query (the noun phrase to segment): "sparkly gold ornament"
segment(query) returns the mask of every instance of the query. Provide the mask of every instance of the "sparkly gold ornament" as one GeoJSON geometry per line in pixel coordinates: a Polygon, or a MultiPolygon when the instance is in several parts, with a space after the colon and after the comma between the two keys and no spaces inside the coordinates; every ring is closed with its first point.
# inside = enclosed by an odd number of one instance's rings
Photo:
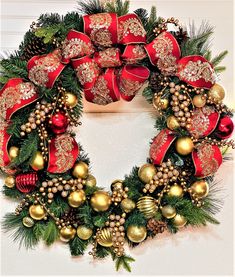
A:
{"type": "Polygon", "coordinates": [[[69,92],[66,92],[65,95],[66,102],[66,106],[71,107],[69,108],[74,108],[77,104],[78,103],[78,99],[77,96],[69,92]]]}
{"type": "Polygon", "coordinates": [[[149,196],[144,196],[140,198],[137,203],[137,207],[144,215],[147,219],[149,219],[153,217],[156,213],[157,212],[157,208],[154,197],[149,196]]]}
{"type": "Polygon", "coordinates": [[[22,222],[25,227],[30,228],[34,226],[34,220],[30,217],[24,217],[22,222]]]}
{"type": "Polygon", "coordinates": [[[184,216],[177,214],[173,219],[173,223],[176,227],[180,228],[185,226],[187,222],[186,218],[184,216]]]}
{"type": "Polygon", "coordinates": [[[181,137],[177,139],[176,144],[176,151],[181,155],[186,155],[190,154],[193,150],[194,146],[194,144],[191,138],[189,137],[181,137]]]}
{"type": "Polygon", "coordinates": [[[176,184],[172,186],[171,186],[169,190],[168,195],[172,197],[182,197],[183,195],[183,189],[180,185],[176,184]]]}
{"type": "Polygon", "coordinates": [[[154,108],[163,110],[167,109],[167,108],[169,104],[169,103],[168,99],[164,98],[162,98],[159,96],[155,96],[153,99],[153,104],[154,108]]]}
{"type": "Polygon", "coordinates": [[[71,207],[76,208],[80,206],[85,202],[86,198],[85,192],[82,190],[76,190],[78,191],[71,192],[68,198],[68,202],[71,207]]]}
{"type": "Polygon", "coordinates": [[[200,108],[204,107],[206,103],[206,99],[203,95],[199,94],[200,95],[195,95],[193,98],[193,105],[198,108],[200,108]]]}
{"type": "Polygon", "coordinates": [[[97,243],[101,245],[102,246],[107,247],[111,247],[113,244],[112,236],[111,232],[109,228],[104,228],[100,230],[97,233],[97,243]]]}
{"type": "Polygon", "coordinates": [[[150,164],[146,164],[144,165],[139,168],[138,175],[142,182],[143,181],[145,183],[149,183],[153,178],[156,173],[156,169],[154,165],[150,164]]]}
{"type": "Polygon", "coordinates": [[[223,100],[225,96],[225,92],[224,88],[220,85],[218,84],[214,84],[211,88],[208,93],[209,97],[211,97],[214,101],[218,102],[223,100]]]}
{"type": "Polygon", "coordinates": [[[42,206],[38,204],[36,205],[31,205],[29,209],[29,213],[32,218],[36,220],[41,220],[46,216],[46,212],[43,207],[44,206],[42,206]]]}
{"type": "Polygon", "coordinates": [[[123,184],[122,180],[116,180],[112,182],[111,187],[112,190],[117,189],[118,190],[123,188],[123,184]]]}
{"type": "Polygon", "coordinates": [[[207,196],[209,192],[209,187],[208,183],[204,180],[200,180],[195,182],[191,185],[192,194],[193,193],[199,198],[203,198],[207,196]]]}
{"type": "Polygon", "coordinates": [[[77,230],[70,226],[67,226],[63,227],[60,231],[60,240],[64,242],[68,242],[75,237],[76,231],[77,230]]]}
{"type": "Polygon", "coordinates": [[[7,176],[5,180],[5,186],[7,186],[9,188],[13,188],[15,185],[15,180],[14,176],[7,176]]]}
{"type": "Polygon", "coordinates": [[[94,210],[98,212],[102,212],[108,210],[109,206],[110,206],[112,201],[111,202],[111,197],[107,192],[103,191],[97,191],[92,195],[91,200],[91,205],[94,210]]]}
{"type": "Polygon", "coordinates": [[[95,187],[97,182],[95,177],[92,175],[88,175],[88,177],[87,177],[85,185],[89,187],[95,187]]]}
{"type": "Polygon", "coordinates": [[[170,219],[174,217],[175,217],[176,213],[176,209],[170,205],[165,205],[167,206],[163,206],[161,210],[162,214],[165,218],[170,219]]]}
{"type": "Polygon", "coordinates": [[[19,148],[15,146],[14,146],[10,147],[10,148],[8,152],[10,159],[11,160],[15,159],[19,154],[19,148]]]}
{"type": "Polygon", "coordinates": [[[44,167],[44,161],[43,156],[41,152],[37,151],[37,152],[31,164],[30,164],[33,169],[37,171],[38,170],[42,170],[44,167]]]}
{"type": "Polygon", "coordinates": [[[82,225],[78,227],[77,230],[77,235],[80,239],[84,240],[88,240],[91,237],[93,232],[92,229],[89,228],[83,225],[82,225]]]}
{"type": "Polygon", "coordinates": [[[146,237],[147,235],[147,231],[145,227],[144,226],[140,226],[130,225],[127,229],[127,236],[129,240],[135,243],[139,243],[143,241],[146,237]]]}
{"type": "Polygon", "coordinates": [[[87,164],[85,162],[79,161],[81,162],[76,163],[73,168],[73,173],[72,171],[73,176],[77,178],[81,178],[83,179],[87,178],[89,169],[87,164]]]}
{"type": "Polygon", "coordinates": [[[180,126],[179,122],[178,122],[176,117],[172,115],[168,117],[167,120],[167,126],[170,130],[174,130],[180,127],[180,126]]]}
{"type": "Polygon", "coordinates": [[[132,211],[134,208],[135,210],[136,205],[135,202],[128,198],[124,199],[121,201],[121,206],[124,211],[124,212],[128,213],[132,211]]]}

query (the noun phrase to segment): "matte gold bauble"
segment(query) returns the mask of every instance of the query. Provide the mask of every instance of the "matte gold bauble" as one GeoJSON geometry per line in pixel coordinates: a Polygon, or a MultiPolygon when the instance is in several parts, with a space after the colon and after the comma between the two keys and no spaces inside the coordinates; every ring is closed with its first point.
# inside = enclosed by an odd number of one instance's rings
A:
{"type": "Polygon", "coordinates": [[[66,92],[65,95],[66,102],[66,106],[71,107],[69,108],[74,108],[77,104],[78,103],[78,99],[77,96],[69,92],[66,92]]]}
{"type": "Polygon", "coordinates": [[[127,236],[129,240],[135,243],[139,243],[143,241],[146,237],[147,235],[147,231],[145,227],[144,226],[140,226],[130,225],[127,229],[127,236]]]}
{"type": "Polygon", "coordinates": [[[193,98],[193,105],[198,108],[201,108],[205,106],[206,102],[206,98],[202,95],[195,95],[193,98]]]}
{"type": "Polygon", "coordinates": [[[111,205],[111,197],[107,192],[103,191],[97,191],[92,195],[91,200],[91,205],[94,210],[98,212],[102,212],[108,210],[110,205],[111,205]]]}
{"type": "Polygon", "coordinates": [[[139,168],[138,175],[141,180],[142,181],[147,184],[148,183],[151,181],[156,173],[156,169],[154,165],[150,164],[146,164],[144,165],[139,168]]]}
{"type": "Polygon", "coordinates": [[[136,205],[135,202],[128,198],[126,198],[122,200],[121,203],[121,208],[122,208],[124,212],[128,213],[132,211],[134,208],[135,210],[136,205]]]}
{"type": "Polygon", "coordinates": [[[97,182],[95,177],[92,175],[88,175],[88,177],[87,177],[85,185],[89,187],[95,187],[97,182]]]}
{"type": "Polygon", "coordinates": [[[75,237],[76,231],[77,230],[70,226],[67,226],[63,227],[60,231],[60,240],[64,242],[68,242],[75,237]]]}
{"type": "Polygon", "coordinates": [[[77,230],[77,235],[80,239],[84,240],[88,240],[91,237],[93,232],[92,229],[89,228],[83,225],[82,225],[78,227],[77,230]]]}
{"type": "Polygon", "coordinates": [[[15,178],[12,176],[8,176],[6,177],[4,183],[5,181],[5,186],[7,186],[9,188],[13,188],[15,185],[15,178]]]}
{"type": "Polygon", "coordinates": [[[167,120],[167,126],[170,130],[174,130],[180,127],[179,122],[178,122],[176,117],[172,115],[168,117],[167,120]]]}
{"type": "Polygon", "coordinates": [[[184,156],[189,154],[193,151],[194,145],[194,144],[191,138],[189,137],[181,137],[177,139],[176,144],[176,150],[179,154],[184,156]]]}
{"type": "Polygon", "coordinates": [[[176,184],[172,186],[171,186],[169,190],[168,195],[172,197],[182,197],[184,192],[182,187],[180,185],[176,184]]]}
{"type": "Polygon", "coordinates": [[[123,184],[122,180],[116,180],[112,182],[111,187],[112,190],[116,189],[119,190],[117,189],[122,189],[123,188],[123,184]]]}
{"type": "Polygon", "coordinates": [[[209,91],[208,94],[214,101],[221,101],[223,100],[225,96],[225,92],[224,88],[220,85],[218,84],[214,84],[209,91]]]}
{"type": "Polygon", "coordinates": [[[200,180],[195,182],[191,185],[191,189],[194,194],[199,198],[203,198],[207,196],[209,192],[209,187],[208,183],[204,180],[200,180]]]}
{"type": "Polygon", "coordinates": [[[68,197],[68,202],[71,207],[76,208],[80,206],[85,202],[86,198],[85,192],[82,190],[79,190],[71,192],[69,196],[68,197]]]}
{"type": "Polygon", "coordinates": [[[33,169],[37,171],[38,170],[42,170],[44,167],[44,163],[43,154],[42,156],[41,152],[37,151],[37,152],[31,164],[30,164],[33,169]]]}
{"type": "Polygon", "coordinates": [[[19,148],[15,146],[11,146],[8,152],[10,160],[12,160],[16,158],[19,154],[19,148]]]}
{"type": "Polygon", "coordinates": [[[140,198],[139,199],[137,203],[137,207],[144,215],[147,219],[149,219],[153,217],[156,213],[157,212],[157,208],[154,197],[149,196],[144,196],[140,198]]]}
{"type": "Polygon", "coordinates": [[[32,218],[36,220],[41,220],[46,216],[46,212],[43,207],[44,206],[42,206],[38,204],[36,205],[31,205],[29,209],[29,213],[32,218]]]}
{"type": "Polygon", "coordinates": [[[153,99],[153,104],[154,108],[158,109],[161,108],[163,110],[167,109],[167,108],[169,104],[169,103],[168,99],[164,98],[162,98],[159,96],[155,96],[153,99]]]}
{"type": "Polygon", "coordinates": [[[81,178],[83,179],[87,178],[89,169],[87,164],[85,162],[79,161],[81,162],[76,163],[73,168],[73,173],[72,171],[73,176],[77,178],[81,178]]]}
{"type": "Polygon", "coordinates": [[[176,209],[170,205],[165,205],[167,206],[163,206],[161,210],[162,214],[165,218],[170,219],[174,217],[175,217],[176,213],[176,209]]]}
{"type": "Polygon", "coordinates": [[[111,247],[113,244],[112,236],[111,232],[109,228],[104,228],[100,230],[97,235],[97,243],[101,245],[102,246],[107,247],[111,247]]]}
{"type": "Polygon", "coordinates": [[[34,220],[30,217],[24,217],[22,222],[25,227],[30,228],[34,226],[34,220]]]}
{"type": "Polygon", "coordinates": [[[184,216],[177,214],[173,219],[173,223],[176,227],[180,228],[185,226],[187,222],[186,218],[184,216]]]}

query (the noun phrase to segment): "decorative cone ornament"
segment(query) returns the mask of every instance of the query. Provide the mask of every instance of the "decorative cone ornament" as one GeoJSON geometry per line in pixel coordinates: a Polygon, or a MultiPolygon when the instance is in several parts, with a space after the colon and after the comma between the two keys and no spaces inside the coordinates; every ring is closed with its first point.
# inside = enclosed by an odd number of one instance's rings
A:
{"type": "Polygon", "coordinates": [[[16,187],[20,192],[24,193],[28,193],[34,190],[36,186],[37,180],[38,182],[38,177],[36,172],[31,172],[33,173],[24,173],[17,175],[16,180],[16,187]]]}

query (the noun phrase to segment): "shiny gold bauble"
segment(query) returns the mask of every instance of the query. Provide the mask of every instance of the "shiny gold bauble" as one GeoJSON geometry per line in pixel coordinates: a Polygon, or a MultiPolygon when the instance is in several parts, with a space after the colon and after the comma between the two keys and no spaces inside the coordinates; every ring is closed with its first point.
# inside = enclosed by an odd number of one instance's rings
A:
{"type": "Polygon", "coordinates": [[[146,164],[144,165],[139,168],[138,175],[142,182],[143,181],[145,183],[149,183],[153,178],[156,173],[156,169],[154,165],[150,164],[146,164]]]}
{"type": "Polygon", "coordinates": [[[127,236],[129,240],[135,243],[139,243],[143,241],[146,237],[147,235],[147,231],[145,227],[144,226],[140,226],[130,225],[127,229],[127,236]]]}
{"type": "Polygon", "coordinates": [[[73,168],[73,173],[72,171],[73,176],[77,178],[81,178],[83,179],[87,178],[89,169],[87,164],[85,162],[79,161],[81,162],[76,163],[73,168]]]}
{"type": "Polygon", "coordinates": [[[32,218],[36,220],[41,220],[46,216],[46,212],[42,205],[36,204],[38,205],[31,205],[29,209],[29,213],[32,218]]]}
{"type": "Polygon", "coordinates": [[[176,150],[179,154],[185,156],[183,155],[187,155],[189,154],[193,151],[194,145],[194,144],[191,138],[189,137],[181,137],[177,139],[176,144],[176,150]]]}
{"type": "Polygon", "coordinates": [[[10,160],[12,160],[16,158],[19,154],[19,148],[15,146],[11,146],[8,152],[10,160]]]}
{"type": "Polygon", "coordinates": [[[149,196],[144,196],[140,198],[139,199],[137,203],[137,207],[144,215],[147,219],[149,219],[153,217],[156,213],[157,212],[157,208],[154,197],[149,196]]]}
{"type": "Polygon", "coordinates": [[[85,192],[82,190],[79,190],[71,192],[69,196],[68,197],[68,202],[71,207],[76,208],[80,206],[85,202],[86,198],[85,192]]]}
{"type": "Polygon", "coordinates": [[[102,246],[107,247],[111,247],[113,244],[112,236],[111,232],[109,228],[105,228],[101,229],[97,236],[97,243],[101,245],[102,246]]]}
{"type": "Polygon", "coordinates": [[[168,99],[164,98],[162,98],[159,96],[155,96],[153,99],[153,104],[154,108],[159,109],[157,108],[161,108],[163,110],[167,109],[167,108],[169,104],[169,103],[168,99]]]}
{"type": "Polygon", "coordinates": [[[184,216],[177,214],[173,219],[173,224],[177,227],[179,228],[184,227],[187,222],[186,218],[184,216]]]}
{"type": "Polygon", "coordinates": [[[5,181],[5,186],[7,186],[9,188],[13,188],[15,185],[15,178],[12,176],[8,176],[6,177],[4,183],[5,181]]]}
{"type": "Polygon", "coordinates": [[[162,214],[165,218],[170,219],[174,217],[175,217],[176,213],[176,209],[170,205],[165,205],[167,206],[163,206],[161,210],[162,214]]]}
{"type": "Polygon", "coordinates": [[[77,96],[69,92],[66,92],[65,95],[66,102],[66,106],[71,107],[69,108],[74,108],[77,104],[78,103],[78,99],[77,96]]]}
{"type": "Polygon", "coordinates": [[[201,108],[205,106],[206,102],[206,98],[202,95],[195,95],[193,98],[193,105],[198,108],[201,108]]]}
{"type": "Polygon", "coordinates": [[[37,151],[37,152],[31,164],[30,164],[33,169],[37,171],[38,170],[42,170],[44,167],[44,163],[43,154],[42,156],[41,152],[37,151]]]}
{"type": "Polygon", "coordinates": [[[88,177],[87,177],[85,185],[89,187],[95,187],[97,183],[96,178],[92,175],[88,175],[88,177]]]}
{"type": "Polygon", "coordinates": [[[225,96],[225,92],[224,88],[220,85],[218,84],[214,84],[209,91],[208,94],[214,101],[221,101],[223,100],[225,96]]]}
{"type": "Polygon", "coordinates": [[[82,225],[78,227],[77,230],[77,235],[80,239],[84,240],[88,240],[91,237],[93,232],[92,229],[89,228],[83,225],[82,225]]]}
{"type": "Polygon", "coordinates": [[[191,185],[191,189],[194,194],[196,194],[196,197],[201,198],[203,198],[207,196],[209,192],[209,187],[208,183],[204,180],[200,180],[195,182],[191,185]]]}
{"type": "Polygon", "coordinates": [[[111,205],[111,197],[107,192],[103,191],[97,191],[92,195],[91,200],[91,205],[94,210],[98,212],[102,212],[108,210],[110,205],[111,205]]]}
{"type": "Polygon", "coordinates": [[[121,208],[122,208],[124,212],[128,213],[132,211],[134,208],[135,210],[136,205],[135,202],[128,198],[126,198],[122,200],[121,203],[121,208]]]}
{"type": "Polygon", "coordinates": [[[176,117],[172,115],[168,117],[167,120],[167,126],[170,130],[174,130],[180,127],[179,122],[178,122],[176,117]]]}
{"type": "Polygon", "coordinates": [[[172,197],[182,197],[184,192],[183,189],[180,185],[176,184],[174,185],[172,185],[169,190],[168,195],[172,197]]]}
{"type": "Polygon", "coordinates": [[[24,217],[22,222],[25,227],[29,228],[33,227],[34,223],[34,220],[30,217],[24,217]]]}
{"type": "Polygon", "coordinates": [[[123,188],[123,181],[118,179],[118,180],[113,181],[111,185],[111,189],[113,189],[111,190],[118,189],[116,190],[121,189],[123,188]]]}
{"type": "Polygon", "coordinates": [[[68,242],[75,237],[76,231],[77,230],[70,226],[67,226],[63,227],[60,231],[60,240],[64,242],[68,242]]]}

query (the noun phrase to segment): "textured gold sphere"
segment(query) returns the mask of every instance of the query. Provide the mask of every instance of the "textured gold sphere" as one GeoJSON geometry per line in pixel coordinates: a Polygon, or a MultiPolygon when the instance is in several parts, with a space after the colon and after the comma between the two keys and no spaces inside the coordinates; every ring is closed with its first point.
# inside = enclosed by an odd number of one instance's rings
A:
{"type": "Polygon", "coordinates": [[[76,231],[77,230],[70,226],[67,226],[63,227],[60,231],[60,240],[64,242],[68,242],[75,237],[76,231]]]}
{"type": "Polygon", "coordinates": [[[107,192],[103,191],[97,191],[92,195],[91,200],[91,205],[94,210],[98,212],[102,212],[108,210],[110,205],[111,205],[111,197],[107,192]]]}
{"type": "Polygon", "coordinates": [[[147,231],[145,227],[144,226],[140,226],[130,225],[127,229],[127,236],[129,240],[135,243],[139,243],[143,241],[146,237],[147,235],[147,231]]]}
{"type": "Polygon", "coordinates": [[[92,175],[88,175],[88,177],[87,177],[85,185],[89,187],[95,187],[97,183],[96,178],[92,175]]]}
{"type": "Polygon", "coordinates": [[[36,170],[42,170],[44,167],[44,163],[43,154],[42,156],[41,152],[37,151],[37,152],[31,164],[31,166],[34,170],[38,171],[36,170]]]}
{"type": "Polygon", "coordinates": [[[172,115],[168,117],[167,120],[167,126],[170,130],[174,130],[180,127],[179,122],[178,122],[176,117],[172,115]]]}
{"type": "Polygon", "coordinates": [[[33,227],[34,223],[34,220],[30,217],[24,217],[22,222],[25,227],[29,228],[33,227]]]}
{"type": "Polygon", "coordinates": [[[189,137],[181,137],[177,139],[176,144],[176,151],[181,155],[186,155],[190,154],[193,150],[194,146],[194,144],[191,138],[189,137]]]}
{"type": "Polygon", "coordinates": [[[83,179],[87,178],[89,169],[87,164],[85,162],[79,161],[81,162],[76,163],[73,168],[73,173],[72,171],[73,176],[77,178],[81,178],[83,179]]]}
{"type": "Polygon", "coordinates": [[[156,169],[154,165],[150,164],[146,164],[144,165],[139,168],[138,175],[142,182],[143,181],[145,183],[149,183],[153,178],[156,173],[156,169]]]}
{"type": "Polygon", "coordinates": [[[176,209],[170,205],[165,205],[167,206],[163,206],[161,210],[162,214],[165,218],[170,219],[174,217],[175,217],[176,213],[176,209]]]}
{"type": "Polygon", "coordinates": [[[168,99],[164,98],[162,98],[159,96],[155,96],[153,99],[153,104],[154,108],[159,109],[157,108],[161,108],[163,110],[167,109],[167,108],[169,104],[169,103],[168,99]]]}
{"type": "Polygon", "coordinates": [[[136,205],[135,202],[128,198],[126,198],[122,200],[121,203],[121,208],[122,208],[124,212],[128,213],[132,211],[134,208],[135,210],[136,205]]]}
{"type": "Polygon", "coordinates": [[[177,214],[173,219],[173,223],[176,227],[180,228],[185,226],[187,222],[186,218],[184,216],[177,214]]]}
{"type": "Polygon", "coordinates": [[[8,152],[10,160],[12,160],[16,158],[19,154],[19,148],[15,146],[11,146],[8,152]]]}
{"type": "Polygon", "coordinates": [[[218,84],[214,84],[209,91],[208,94],[213,100],[217,101],[221,101],[223,100],[225,96],[225,92],[224,88],[220,85],[218,84]]]}
{"type": "Polygon", "coordinates": [[[169,190],[168,195],[172,197],[182,197],[184,192],[183,193],[183,189],[180,185],[176,184],[172,186],[171,186],[169,190]]]}
{"type": "Polygon", "coordinates": [[[137,207],[144,215],[147,219],[149,219],[153,217],[156,213],[157,211],[157,207],[155,203],[155,199],[153,197],[149,196],[144,196],[140,198],[139,199],[137,203],[137,207]]]}
{"type": "Polygon", "coordinates": [[[76,208],[80,206],[85,202],[86,198],[85,192],[82,190],[79,190],[71,192],[69,196],[68,197],[68,202],[71,207],[76,208]]]}
{"type": "Polygon", "coordinates": [[[107,247],[111,247],[113,245],[112,236],[111,232],[109,228],[105,228],[101,229],[97,235],[97,243],[101,245],[102,246],[107,247]]]}
{"type": "Polygon", "coordinates": [[[199,198],[203,198],[207,196],[209,192],[209,187],[208,183],[204,180],[200,180],[195,182],[191,185],[191,189],[194,194],[199,198]]]}
{"type": "Polygon", "coordinates": [[[71,108],[73,108],[77,105],[78,101],[78,100],[77,96],[69,92],[66,92],[65,95],[66,101],[66,105],[71,108]]]}
{"type": "Polygon", "coordinates": [[[5,179],[5,186],[7,186],[9,188],[13,188],[15,185],[15,180],[14,176],[7,176],[5,179]]]}
{"type": "Polygon", "coordinates": [[[206,98],[202,95],[195,95],[193,98],[193,105],[198,108],[201,108],[205,106],[206,102],[206,98]]]}
{"type": "Polygon", "coordinates": [[[36,220],[41,220],[45,217],[46,213],[46,212],[43,207],[44,206],[42,206],[38,204],[36,205],[31,205],[29,209],[29,213],[32,218],[36,220]]]}
{"type": "Polygon", "coordinates": [[[93,232],[92,229],[89,228],[83,225],[82,225],[78,227],[77,230],[77,235],[80,239],[84,240],[88,240],[91,237],[93,232]]]}
{"type": "Polygon", "coordinates": [[[113,181],[111,185],[111,188],[112,190],[117,189],[122,189],[123,188],[123,184],[122,180],[118,180],[120,179],[113,181]]]}

